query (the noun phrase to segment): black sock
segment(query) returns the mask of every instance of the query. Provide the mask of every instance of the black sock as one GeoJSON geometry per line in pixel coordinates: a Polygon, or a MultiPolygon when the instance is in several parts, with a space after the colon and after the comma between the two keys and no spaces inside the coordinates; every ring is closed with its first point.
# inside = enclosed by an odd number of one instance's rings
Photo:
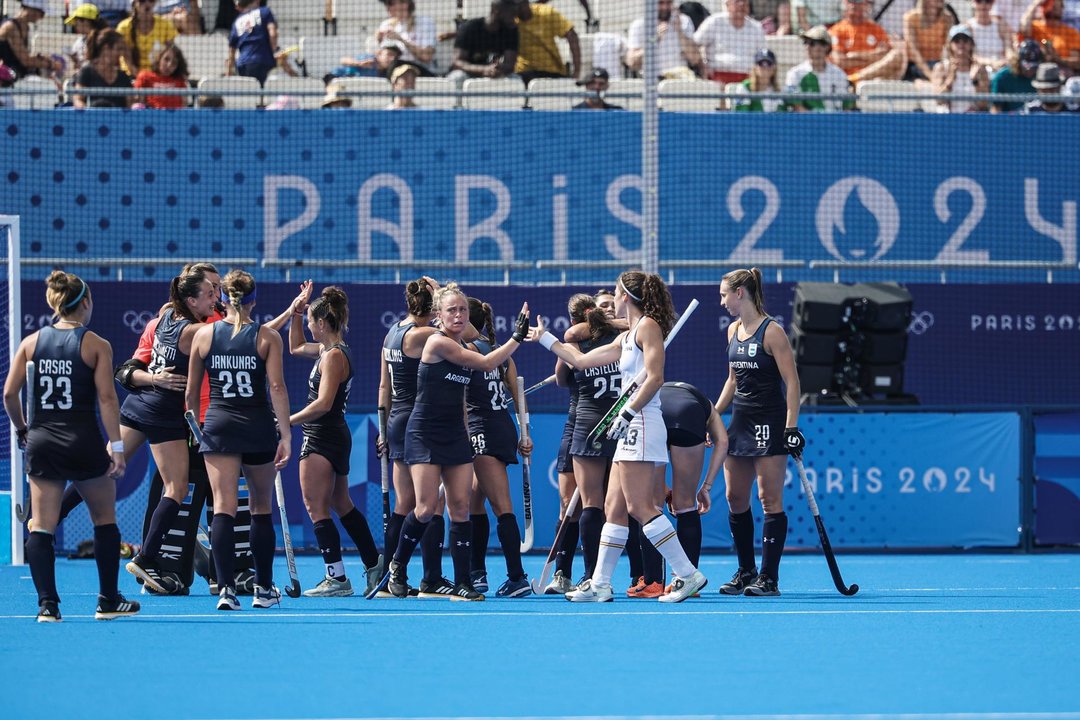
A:
{"type": "Polygon", "coordinates": [[[702,527],[701,516],[696,509],[676,514],[677,537],[693,566],[698,567],[699,563],[702,540],[702,527]]]}
{"type": "Polygon", "coordinates": [[[515,516],[512,512],[499,516],[497,523],[497,533],[504,553],[508,576],[509,580],[521,580],[525,575],[521,560],[521,533],[515,516]]]}
{"type": "MultiPolygon", "coordinates": [[[[337,528],[332,519],[328,518],[314,523],[313,528],[323,561],[327,567],[342,562],[342,556],[340,535],[337,528]]],[[[336,580],[343,581],[348,577],[344,573],[339,576],[334,576],[336,580]]]]}
{"type": "Polygon", "coordinates": [[[54,534],[36,530],[31,532],[25,544],[25,555],[30,568],[34,584],[38,594],[39,605],[44,601],[48,600],[59,602],[55,579],[55,565],[54,534]]]}
{"type": "Polygon", "coordinates": [[[118,593],[118,577],[121,534],[115,522],[110,524],[94,527],[94,550],[99,579],[99,594],[109,600],[114,600],[118,593]]]}
{"type": "Polygon", "coordinates": [[[430,523],[421,523],[411,511],[403,520],[398,544],[393,556],[393,560],[401,564],[405,569],[417,545],[429,527],[430,523]]]}
{"type": "Polygon", "coordinates": [[[738,558],[739,568],[750,570],[756,567],[754,547],[754,519],[752,511],[748,510],[740,514],[729,513],[729,522],[731,533],[738,558]]]}
{"type": "Polygon", "coordinates": [[[379,554],[366,517],[355,507],[349,512],[340,518],[342,525],[357,548],[366,569],[374,566],[378,563],[379,554]]]}
{"type": "Polygon", "coordinates": [[[778,571],[785,544],[788,526],[788,520],[785,512],[770,514],[765,514],[763,523],[762,550],[762,566],[761,571],[766,574],[775,581],[779,580],[778,571]]]}
{"type": "Polygon", "coordinates": [[[664,560],[661,554],[644,534],[639,524],[638,532],[640,532],[639,541],[641,549],[642,563],[642,575],[646,584],[658,583],[665,584],[664,567],[664,560]]]}
{"type": "Polygon", "coordinates": [[[587,507],[582,512],[579,520],[579,524],[585,567],[585,577],[591,577],[596,565],[599,550],[600,538],[605,519],[603,511],[599,508],[587,507]]]}
{"type": "Polygon", "coordinates": [[[62,522],[71,512],[83,502],[83,498],[78,491],[75,483],[69,483],[66,487],[62,499],[58,524],[62,522]]]}
{"type": "Polygon", "coordinates": [[[556,570],[563,572],[564,577],[571,578],[573,561],[576,551],[579,538],[579,525],[578,521],[574,521],[566,520],[566,528],[556,556],[556,570]]]}
{"type": "Polygon", "coordinates": [[[471,541],[472,533],[471,522],[452,522],[450,524],[450,543],[451,553],[454,570],[454,585],[463,584],[471,583],[471,541]]]}
{"type": "Polygon", "coordinates": [[[180,510],[180,504],[170,498],[163,496],[159,502],[151,518],[141,553],[145,557],[152,559],[157,559],[160,553],[161,546],[165,538],[180,510]]]}
{"type": "Polygon", "coordinates": [[[472,529],[471,548],[471,566],[473,570],[486,570],[486,556],[490,534],[490,521],[487,512],[480,514],[470,514],[470,520],[472,529]]]}
{"type": "Polygon", "coordinates": [[[388,561],[392,558],[400,540],[401,530],[406,516],[395,513],[391,513],[385,530],[383,552],[388,561]]]}
{"type": "Polygon", "coordinates": [[[645,570],[643,564],[643,549],[641,541],[641,525],[632,517],[628,517],[628,536],[625,549],[629,562],[631,583],[636,583],[637,579],[645,575],[645,570]]]}
{"type": "Polygon", "coordinates": [[[434,515],[427,525],[420,543],[424,570],[423,578],[431,582],[436,582],[442,579],[442,553],[445,534],[445,521],[443,515],[434,515]]]}
{"type": "Polygon", "coordinates": [[[252,551],[255,569],[255,583],[266,590],[273,585],[273,565],[276,542],[276,537],[271,514],[258,514],[251,513],[250,546],[252,551]]]}
{"type": "Polygon", "coordinates": [[[235,551],[235,537],[234,533],[235,517],[224,513],[215,513],[211,525],[211,544],[216,576],[219,580],[220,587],[229,586],[235,591],[234,581],[235,551]]]}

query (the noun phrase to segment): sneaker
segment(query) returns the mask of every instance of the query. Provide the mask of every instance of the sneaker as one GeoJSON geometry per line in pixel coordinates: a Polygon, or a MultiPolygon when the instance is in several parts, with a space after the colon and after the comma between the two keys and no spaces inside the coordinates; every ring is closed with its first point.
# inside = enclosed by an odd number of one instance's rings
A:
{"type": "Polygon", "coordinates": [[[763,573],[758,575],[754,582],[746,587],[743,594],[747,596],[778,596],[781,594],[778,588],[777,581],[763,573]]]}
{"type": "Polygon", "coordinates": [[[387,588],[393,597],[400,598],[404,598],[408,597],[409,587],[407,583],[407,578],[406,571],[398,561],[392,560],[389,564],[389,575],[387,588]]]}
{"type": "Polygon", "coordinates": [[[631,598],[646,599],[655,599],[665,594],[665,587],[658,582],[654,582],[646,584],[643,583],[639,586],[633,587],[627,590],[627,596],[631,598]]]}
{"type": "Polygon", "coordinates": [[[418,591],[418,597],[422,598],[437,599],[446,599],[450,598],[454,591],[454,585],[445,578],[439,578],[438,580],[432,581],[425,579],[421,581],[418,591]]]}
{"type": "Polygon", "coordinates": [[[451,601],[485,601],[485,596],[476,590],[471,584],[459,583],[453,587],[450,597],[451,601]]]}
{"type": "Polygon", "coordinates": [[[699,570],[695,570],[693,574],[687,578],[681,578],[677,576],[673,579],[671,586],[671,592],[658,598],[658,602],[669,603],[677,603],[681,602],[697,593],[707,585],[707,579],[699,570]]]}
{"type": "Polygon", "coordinates": [[[567,576],[561,570],[557,570],[554,575],[551,581],[544,590],[542,594],[549,595],[564,595],[573,589],[571,582],[567,576]]]}
{"type": "Polygon", "coordinates": [[[345,578],[341,580],[327,576],[315,587],[303,592],[304,597],[347,597],[353,595],[353,588],[349,579],[345,578]]]}
{"type": "Polygon", "coordinates": [[[722,585],[719,590],[720,594],[735,595],[739,595],[743,594],[744,590],[755,581],[758,576],[756,568],[745,569],[740,567],[734,574],[730,580],[722,585]]]}
{"type": "Polygon", "coordinates": [[[486,570],[472,570],[470,576],[473,588],[480,593],[485,593],[490,590],[486,570]]]}
{"type": "Polygon", "coordinates": [[[126,570],[142,582],[150,590],[164,595],[171,594],[170,590],[175,588],[171,585],[167,585],[163,583],[156,561],[139,553],[124,566],[126,570]]]}
{"type": "Polygon", "coordinates": [[[39,603],[39,611],[37,615],[37,622],[42,623],[57,623],[62,621],[57,601],[46,600],[39,603]]]}
{"type": "Polygon", "coordinates": [[[632,580],[631,586],[627,589],[626,594],[629,597],[634,597],[637,592],[644,588],[646,584],[643,576],[640,576],[632,580]]]}
{"type": "Polygon", "coordinates": [[[166,592],[158,592],[154,587],[149,584],[144,584],[143,591],[144,593],[156,595],[170,595],[185,596],[190,594],[189,588],[183,582],[179,574],[171,571],[157,571],[157,576],[158,584],[166,589],[166,592]]]}
{"type": "Polygon", "coordinates": [[[208,580],[208,590],[210,595],[217,596],[220,590],[218,584],[216,580],[208,580]]]}
{"type": "Polygon", "coordinates": [[[366,586],[365,595],[369,595],[378,586],[381,579],[385,573],[385,566],[384,555],[379,554],[377,563],[373,566],[365,569],[366,575],[366,586]]]}
{"type": "Polygon", "coordinates": [[[226,586],[221,588],[216,607],[218,611],[239,611],[241,607],[237,599],[233,588],[226,586]]]}
{"type": "Polygon", "coordinates": [[[95,620],[111,620],[120,617],[131,616],[137,614],[140,610],[140,604],[136,601],[127,601],[124,596],[118,593],[115,599],[109,600],[99,594],[95,615],[95,620]]]}
{"type": "Polygon", "coordinates": [[[507,579],[499,588],[496,592],[496,597],[503,598],[521,598],[529,596],[533,593],[531,586],[527,577],[523,575],[520,579],[515,580],[511,579],[507,579]]]}
{"type": "Polygon", "coordinates": [[[235,572],[235,587],[236,595],[253,595],[255,586],[255,575],[253,569],[244,569],[235,572]]]}
{"type": "Polygon", "coordinates": [[[271,584],[270,588],[264,588],[258,585],[254,586],[252,606],[254,608],[266,609],[280,604],[281,598],[281,594],[279,589],[275,585],[271,584]]]}
{"type": "MultiPolygon", "coordinates": [[[[674,575],[673,578],[673,582],[665,586],[662,594],[665,595],[669,594],[672,590],[674,582],[674,575]]],[[[700,597],[700,592],[695,592],[689,597],[696,598],[700,597]]]]}
{"type": "Polygon", "coordinates": [[[576,589],[566,594],[566,600],[573,602],[609,602],[613,601],[613,591],[610,585],[602,585],[596,584],[590,579],[584,579],[576,589]]]}

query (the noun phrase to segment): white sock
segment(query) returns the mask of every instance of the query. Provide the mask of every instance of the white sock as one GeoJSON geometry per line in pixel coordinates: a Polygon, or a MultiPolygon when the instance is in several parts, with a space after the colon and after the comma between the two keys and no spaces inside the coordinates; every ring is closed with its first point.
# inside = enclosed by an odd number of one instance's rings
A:
{"type": "Polygon", "coordinates": [[[598,557],[592,579],[594,584],[609,585],[616,566],[626,544],[629,533],[629,527],[606,522],[602,529],[598,557]]]}
{"type": "Polygon", "coordinates": [[[665,514],[661,514],[643,526],[643,531],[648,539],[667,561],[675,575],[681,578],[689,578],[696,569],[689,560],[677,537],[676,531],[665,514]]]}
{"type": "Polygon", "coordinates": [[[331,564],[326,564],[326,575],[332,579],[339,580],[346,575],[343,561],[339,561],[331,564]]]}

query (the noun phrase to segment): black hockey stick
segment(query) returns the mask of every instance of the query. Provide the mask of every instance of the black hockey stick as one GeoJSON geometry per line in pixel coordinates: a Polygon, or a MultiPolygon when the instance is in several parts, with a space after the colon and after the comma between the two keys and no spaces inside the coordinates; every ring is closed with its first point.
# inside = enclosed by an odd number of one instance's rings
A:
{"type": "Polygon", "coordinates": [[[384,447],[382,456],[380,458],[381,485],[383,520],[383,532],[385,538],[390,515],[389,466],[390,462],[387,441],[388,410],[384,407],[378,407],[379,432],[384,447]]]}
{"type": "MultiPolygon", "coordinates": [[[[587,440],[594,449],[600,449],[603,438],[615,420],[648,376],[644,367],[633,379],[630,384],[623,388],[620,395],[612,406],[589,433],[587,440]]],[[[700,302],[694,298],[671,330],[664,342],[664,349],[668,347],[700,302]]]]}
{"type": "MultiPolygon", "coordinates": [[[[36,385],[36,366],[32,360],[25,363],[26,381],[26,411],[25,418],[27,430],[33,425],[36,403],[35,393],[36,385]]],[[[25,525],[30,517],[31,513],[30,497],[28,493],[29,485],[25,471],[25,452],[24,450],[23,477],[18,481],[21,482],[23,503],[16,503],[15,510],[18,522],[25,525]]]]}
{"type": "MultiPolygon", "coordinates": [[[[523,456],[522,463],[524,536],[519,550],[523,553],[530,551],[534,541],[534,534],[531,489],[531,460],[530,456],[523,456]]],[[[530,439],[529,415],[524,402],[524,379],[521,375],[517,377],[515,404],[522,440],[530,439]]]]}
{"type": "Polygon", "coordinates": [[[298,598],[301,593],[301,589],[296,568],[295,559],[287,515],[283,485],[280,471],[275,475],[275,490],[280,516],[285,552],[290,580],[290,584],[285,591],[290,598],[298,598]]]}
{"type": "Polygon", "coordinates": [[[809,506],[815,521],[820,541],[835,587],[843,596],[854,596],[859,590],[858,584],[853,584],[849,587],[845,585],[843,580],[823,522],[820,516],[818,507],[801,459],[793,458],[800,477],[800,481],[809,506]]]}
{"type": "Polygon", "coordinates": [[[539,390],[556,380],[556,375],[552,373],[552,375],[524,390],[524,395],[527,396],[538,390],[539,390]]]}

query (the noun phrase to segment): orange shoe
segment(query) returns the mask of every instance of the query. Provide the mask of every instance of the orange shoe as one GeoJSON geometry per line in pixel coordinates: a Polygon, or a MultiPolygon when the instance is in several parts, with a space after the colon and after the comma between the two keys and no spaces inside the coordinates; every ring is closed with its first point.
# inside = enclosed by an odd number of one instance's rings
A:
{"type": "Polygon", "coordinates": [[[644,577],[639,577],[635,580],[633,580],[631,586],[627,589],[626,594],[629,597],[635,597],[637,592],[640,592],[645,586],[644,577]]]}
{"type": "Polygon", "coordinates": [[[629,598],[655,599],[664,594],[664,586],[657,582],[646,584],[642,584],[640,588],[636,587],[626,591],[629,598]]]}

